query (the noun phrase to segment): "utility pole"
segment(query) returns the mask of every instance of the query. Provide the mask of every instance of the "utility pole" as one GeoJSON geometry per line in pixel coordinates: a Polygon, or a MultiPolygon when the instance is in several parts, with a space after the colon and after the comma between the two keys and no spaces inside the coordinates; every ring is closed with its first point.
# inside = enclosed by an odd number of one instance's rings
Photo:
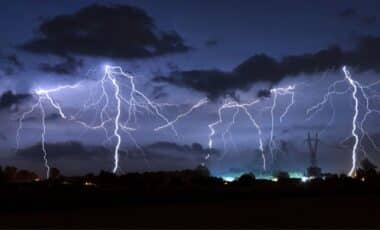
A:
{"type": "Polygon", "coordinates": [[[313,140],[310,134],[310,132],[308,132],[307,141],[309,149],[310,155],[310,167],[307,169],[309,178],[310,177],[320,177],[321,173],[321,167],[320,169],[317,165],[317,154],[318,146],[319,142],[318,133],[315,134],[315,138],[313,140]]]}

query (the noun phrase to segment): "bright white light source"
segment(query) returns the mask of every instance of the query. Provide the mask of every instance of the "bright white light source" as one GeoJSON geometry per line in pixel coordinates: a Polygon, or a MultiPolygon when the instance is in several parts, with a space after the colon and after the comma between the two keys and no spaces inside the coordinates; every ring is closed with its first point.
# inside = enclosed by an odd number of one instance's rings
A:
{"type": "Polygon", "coordinates": [[[105,72],[108,72],[111,67],[107,64],[103,66],[105,67],[104,68],[105,72]]]}
{"type": "Polygon", "coordinates": [[[224,181],[231,182],[235,180],[235,178],[231,176],[223,176],[222,178],[224,181]]]}

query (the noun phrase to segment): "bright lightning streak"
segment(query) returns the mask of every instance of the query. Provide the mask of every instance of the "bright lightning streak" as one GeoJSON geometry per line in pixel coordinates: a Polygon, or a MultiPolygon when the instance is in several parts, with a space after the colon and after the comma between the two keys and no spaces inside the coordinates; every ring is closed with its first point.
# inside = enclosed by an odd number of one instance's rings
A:
{"type": "Polygon", "coordinates": [[[114,120],[115,129],[114,130],[114,134],[117,138],[117,143],[115,147],[114,161],[115,161],[114,165],[113,172],[116,173],[119,165],[119,151],[122,139],[119,133],[119,124],[121,113],[121,100],[119,95],[120,91],[120,88],[115,79],[113,78],[111,81],[115,88],[115,93],[114,95],[117,102],[117,112],[116,116],[114,120]]]}
{"type": "MultiPolygon", "coordinates": [[[[266,170],[266,160],[263,147],[262,132],[261,128],[252,115],[249,111],[248,108],[260,102],[259,98],[249,103],[242,103],[242,104],[235,101],[228,101],[218,108],[218,119],[212,123],[211,122],[208,126],[210,131],[208,143],[208,147],[210,152],[213,148],[213,138],[216,133],[215,126],[219,125],[219,124],[223,123],[223,115],[222,117],[223,110],[228,109],[235,109],[235,113],[234,113],[232,121],[228,127],[229,130],[233,124],[234,126],[235,122],[235,118],[239,112],[239,111],[243,111],[251,122],[252,124],[257,130],[259,138],[259,149],[260,149],[263,162],[263,169],[266,170]]],[[[211,152],[206,155],[205,160],[207,160],[210,156],[211,152]]]]}
{"type": "MultiPolygon", "coordinates": [[[[363,85],[357,81],[353,80],[349,71],[346,66],[341,67],[345,77],[345,80],[339,80],[332,83],[328,88],[328,92],[324,96],[322,101],[306,110],[306,114],[314,113],[315,114],[323,109],[324,105],[328,102],[330,97],[334,95],[342,95],[351,92],[351,97],[354,102],[354,112],[352,118],[352,124],[351,135],[354,139],[354,143],[351,151],[352,165],[350,170],[348,174],[350,176],[354,176],[356,171],[357,165],[357,159],[358,151],[362,151],[366,154],[365,150],[360,146],[363,138],[365,136],[368,138],[374,148],[378,151],[380,151],[380,149],[374,142],[368,133],[364,128],[364,124],[368,117],[371,113],[375,113],[380,114],[380,111],[375,109],[370,108],[369,102],[370,98],[367,94],[366,89],[370,89],[370,88],[380,84],[380,81],[377,81],[368,85],[363,85]],[[359,106],[360,104],[360,100],[359,96],[365,98],[365,112],[361,119],[359,119],[360,110],[359,106]],[[337,86],[344,83],[349,85],[343,90],[337,90],[337,86]]],[[[329,102],[333,109],[333,105],[329,102]]],[[[310,115],[307,119],[311,119],[310,115]]],[[[334,111],[333,115],[335,115],[335,109],[334,111]]]]}
{"type": "Polygon", "coordinates": [[[45,120],[46,114],[43,106],[41,102],[39,102],[39,105],[41,113],[41,122],[42,126],[41,141],[41,147],[43,152],[43,156],[46,169],[46,177],[49,178],[50,174],[50,168],[47,157],[47,152],[45,147],[46,133],[46,125],[45,120]]]}
{"type": "MultiPolygon", "coordinates": [[[[190,110],[177,116],[172,122],[159,111],[165,106],[169,106],[169,104],[159,104],[152,101],[141,91],[137,89],[132,75],[123,71],[120,66],[110,66],[106,65],[104,71],[104,76],[95,84],[100,88],[100,93],[97,98],[89,98],[82,108],[78,112],[73,115],[68,116],[63,110],[62,106],[54,99],[53,94],[63,91],[78,89],[82,84],[81,82],[73,85],[61,85],[55,88],[47,89],[38,89],[33,92],[37,98],[37,102],[27,111],[22,114],[19,120],[19,125],[16,136],[17,148],[19,150],[20,134],[23,127],[23,122],[27,116],[31,115],[39,107],[41,114],[42,124],[41,142],[45,165],[47,169],[47,179],[49,175],[50,168],[47,157],[47,151],[45,147],[46,133],[46,121],[45,123],[46,114],[43,102],[46,102],[59,113],[60,118],[75,122],[87,129],[96,130],[101,129],[105,131],[107,141],[111,141],[112,137],[116,139],[114,150],[114,159],[113,172],[116,173],[119,168],[119,155],[121,146],[123,142],[123,137],[122,132],[126,133],[130,139],[142,153],[143,150],[137,143],[130,132],[136,130],[136,128],[130,127],[130,123],[133,119],[136,123],[138,110],[143,110],[150,114],[155,116],[165,123],[154,130],[156,131],[170,127],[176,136],[178,134],[176,130],[174,124],[184,117],[187,116],[196,109],[209,102],[206,98],[202,99],[196,104],[190,108],[190,110]],[[90,124],[80,119],[79,116],[88,110],[100,106],[100,112],[98,117],[100,124],[90,124]],[[122,111],[127,110],[127,118],[124,122],[122,119],[122,111]],[[108,130],[110,123],[113,123],[112,128],[112,136],[108,130]],[[126,89],[130,93],[124,93],[122,89],[126,89]]],[[[93,94],[97,90],[93,90],[89,93],[93,94]]]]}
{"type": "Polygon", "coordinates": [[[338,80],[333,83],[328,87],[328,91],[324,96],[322,101],[311,107],[306,110],[306,115],[308,116],[307,120],[309,120],[313,117],[309,115],[312,114],[310,113],[316,114],[322,110],[324,106],[329,100],[330,97],[334,95],[341,95],[345,94],[349,92],[349,89],[347,89],[343,91],[338,91],[336,88],[338,85],[347,82],[344,80],[338,80]]]}
{"type": "Polygon", "coordinates": [[[31,106],[30,110],[29,110],[23,113],[22,114],[20,119],[19,120],[19,125],[16,132],[16,149],[19,150],[20,148],[20,141],[21,133],[23,126],[23,122],[26,118],[28,116],[35,111],[35,110],[37,106],[38,108],[40,100],[39,102],[31,106]]]}
{"type": "MultiPolygon", "coordinates": [[[[117,66],[106,66],[105,70],[105,74],[102,80],[102,86],[103,94],[107,96],[107,92],[105,87],[105,83],[108,79],[112,84],[114,91],[113,97],[116,101],[116,115],[113,119],[114,121],[114,125],[113,136],[115,136],[117,140],[114,150],[114,165],[113,172],[116,173],[119,167],[119,152],[121,145],[122,141],[122,137],[118,130],[121,130],[127,132],[134,129],[127,126],[130,121],[131,117],[136,117],[136,108],[138,107],[143,109],[156,115],[162,120],[166,123],[165,126],[170,126],[175,134],[177,135],[177,132],[174,127],[173,122],[171,124],[169,121],[160,111],[158,105],[153,102],[144,94],[140,91],[136,89],[133,76],[129,74],[124,72],[121,67],[117,66]],[[117,75],[127,79],[129,83],[128,88],[130,89],[129,98],[124,98],[120,93],[120,82],[116,78],[117,75]],[[124,125],[121,125],[120,119],[121,117],[121,111],[122,101],[128,105],[128,118],[124,125]],[[137,97],[141,98],[141,101],[138,101],[137,97]]],[[[109,98],[110,97],[106,96],[106,105],[102,108],[101,117],[102,122],[104,122],[104,115],[109,102],[109,98]]]]}
{"type": "Polygon", "coordinates": [[[288,113],[290,108],[294,105],[295,101],[295,92],[294,92],[296,85],[292,85],[285,88],[275,88],[270,90],[271,94],[273,94],[273,104],[272,104],[270,112],[271,116],[271,123],[270,138],[269,142],[271,157],[272,155],[272,159],[274,159],[274,156],[273,149],[276,145],[274,141],[274,121],[275,115],[274,113],[277,106],[277,102],[278,96],[289,95],[291,95],[291,99],[290,103],[286,106],[285,110],[280,117],[280,124],[288,113]]]}
{"type": "Polygon", "coordinates": [[[182,118],[187,116],[191,113],[196,109],[202,106],[207,103],[208,103],[208,99],[207,98],[203,98],[194,105],[187,111],[181,114],[180,114],[173,120],[164,125],[158,127],[154,129],[154,131],[158,131],[165,128],[173,125],[177,122],[182,118]]]}
{"type": "Polygon", "coordinates": [[[232,138],[230,131],[230,130],[235,123],[236,122],[236,118],[239,113],[239,109],[236,109],[234,113],[233,114],[232,119],[227,126],[227,127],[223,133],[222,132],[222,137],[224,153],[223,156],[226,154],[226,140],[225,136],[228,134],[230,134],[231,140],[232,138]]]}
{"type": "Polygon", "coordinates": [[[42,101],[43,98],[40,97],[36,103],[32,105],[31,109],[23,113],[19,121],[19,126],[17,130],[16,135],[17,149],[19,149],[20,143],[19,145],[20,139],[20,133],[22,129],[23,125],[23,122],[26,117],[32,113],[37,109],[37,106],[40,110],[41,116],[41,124],[42,128],[41,133],[41,148],[42,148],[44,164],[46,169],[46,178],[49,178],[50,174],[50,167],[48,161],[47,155],[47,151],[45,146],[46,134],[46,124],[45,120],[46,118],[46,114],[42,101]]]}
{"type": "Polygon", "coordinates": [[[342,69],[345,75],[346,80],[347,80],[352,87],[353,89],[352,93],[352,97],[354,100],[355,104],[354,106],[355,110],[354,115],[352,121],[352,136],[354,137],[355,141],[352,150],[352,167],[349,173],[349,176],[353,176],[356,170],[357,149],[359,141],[359,137],[357,133],[357,120],[359,112],[359,105],[358,94],[357,96],[358,89],[357,85],[358,83],[353,80],[349,72],[346,67],[345,65],[342,69]]]}
{"type": "MultiPolygon", "coordinates": [[[[39,109],[42,121],[41,144],[48,178],[50,169],[48,162],[46,146],[46,117],[45,102],[57,111],[62,119],[73,121],[88,129],[94,130],[103,129],[106,135],[107,142],[115,139],[113,172],[116,173],[119,169],[119,152],[124,142],[122,132],[126,133],[132,142],[143,152],[131,134],[137,128],[131,127],[131,122],[137,122],[137,116],[145,111],[150,116],[155,117],[164,123],[153,129],[157,131],[170,127],[174,134],[178,135],[174,125],[182,119],[188,116],[196,110],[209,102],[204,97],[186,111],[176,116],[173,120],[169,120],[161,111],[167,106],[176,106],[168,103],[159,104],[152,101],[142,92],[136,88],[134,76],[125,72],[118,66],[106,66],[103,77],[95,84],[100,87],[100,92],[95,99],[91,96],[78,113],[68,116],[53,95],[58,92],[77,89],[83,84],[63,85],[49,89],[38,89],[34,91],[37,101],[30,109],[21,115],[16,135],[17,149],[19,149],[20,133],[23,127],[23,121],[36,110],[39,109]],[[88,123],[79,119],[79,115],[100,105],[96,118],[99,122],[98,124],[88,123]],[[126,120],[121,118],[125,113],[126,120]],[[107,130],[112,126],[112,131],[107,130]]],[[[376,150],[380,151],[364,127],[365,122],[370,114],[375,113],[380,114],[380,110],[370,108],[370,96],[366,91],[379,84],[380,81],[367,85],[363,85],[353,79],[345,66],[342,69],[345,76],[344,80],[338,80],[331,84],[321,102],[307,109],[308,119],[323,109],[324,105],[329,101],[335,115],[335,110],[330,99],[332,95],[341,95],[351,92],[351,96],[354,102],[354,113],[352,119],[352,127],[351,134],[354,139],[354,144],[352,148],[352,166],[349,172],[350,177],[354,175],[356,170],[358,151],[366,151],[361,147],[362,137],[367,137],[376,150]],[[366,109],[363,117],[360,116],[360,98],[365,98],[366,109]],[[343,90],[338,90],[337,86],[343,85],[347,87],[343,90]]],[[[236,124],[236,117],[241,111],[245,114],[257,131],[259,146],[263,162],[263,170],[267,168],[262,136],[263,136],[261,127],[249,110],[254,105],[258,104],[261,100],[257,99],[249,103],[239,103],[233,100],[227,100],[219,107],[217,120],[209,124],[208,147],[210,152],[206,155],[205,159],[209,159],[214,143],[214,138],[216,134],[216,127],[224,122],[223,117],[223,112],[230,109],[234,110],[233,117],[222,134],[223,143],[225,149],[225,135],[230,133],[231,128],[236,124]]],[[[279,118],[281,124],[291,108],[295,103],[295,91],[296,85],[291,85],[287,87],[270,89],[273,96],[273,102],[270,107],[270,116],[271,124],[269,145],[271,154],[273,159],[273,149],[276,145],[274,138],[275,117],[278,105],[279,96],[290,96],[290,100],[279,118]]]]}

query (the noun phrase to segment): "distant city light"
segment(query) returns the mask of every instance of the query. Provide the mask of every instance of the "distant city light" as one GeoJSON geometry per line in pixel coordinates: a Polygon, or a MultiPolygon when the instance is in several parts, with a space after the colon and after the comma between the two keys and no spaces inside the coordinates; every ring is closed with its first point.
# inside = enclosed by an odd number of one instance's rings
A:
{"type": "Polygon", "coordinates": [[[83,184],[86,186],[94,186],[97,185],[91,182],[87,181],[83,184]]]}
{"type": "Polygon", "coordinates": [[[235,178],[231,176],[226,176],[222,177],[223,180],[229,182],[231,182],[235,180],[235,178]]]}

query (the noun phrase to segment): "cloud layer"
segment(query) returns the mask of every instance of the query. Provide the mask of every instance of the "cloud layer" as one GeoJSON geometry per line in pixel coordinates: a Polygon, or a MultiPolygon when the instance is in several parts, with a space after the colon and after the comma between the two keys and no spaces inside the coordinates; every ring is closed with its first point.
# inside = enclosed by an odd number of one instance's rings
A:
{"type": "Polygon", "coordinates": [[[246,60],[229,72],[225,72],[217,70],[201,70],[179,71],[173,71],[167,76],[158,76],[153,79],[157,82],[166,82],[177,86],[189,88],[204,93],[209,97],[213,99],[221,96],[230,95],[234,95],[236,90],[248,90],[252,84],[260,82],[267,82],[274,84],[280,81],[287,76],[295,76],[299,74],[311,74],[329,70],[335,70],[339,68],[343,65],[347,65],[361,71],[369,70],[380,71],[380,37],[368,36],[360,39],[354,49],[347,51],[338,46],[331,46],[314,53],[307,53],[300,55],[294,55],[286,56],[279,60],[264,54],[254,55],[246,60]]]}
{"type": "Polygon", "coordinates": [[[53,73],[61,75],[73,74],[77,73],[82,66],[83,66],[83,62],[81,58],[78,60],[70,56],[67,56],[64,61],[56,64],[42,63],[38,67],[40,71],[49,73],[53,73]]]}
{"type": "Polygon", "coordinates": [[[12,106],[16,106],[26,100],[32,97],[30,94],[16,94],[11,91],[7,91],[3,93],[0,98],[0,110],[6,109],[10,109],[12,106]]]}
{"type": "Polygon", "coordinates": [[[172,53],[189,51],[189,47],[185,45],[183,39],[174,31],[169,32],[165,31],[158,31],[152,18],[146,14],[146,12],[138,8],[124,5],[111,7],[99,5],[92,5],[82,9],[71,15],[65,15],[57,16],[42,23],[38,28],[39,36],[21,46],[22,49],[33,53],[63,55],[77,54],[98,57],[97,56],[119,58],[141,58],[150,57],[172,53]]]}

